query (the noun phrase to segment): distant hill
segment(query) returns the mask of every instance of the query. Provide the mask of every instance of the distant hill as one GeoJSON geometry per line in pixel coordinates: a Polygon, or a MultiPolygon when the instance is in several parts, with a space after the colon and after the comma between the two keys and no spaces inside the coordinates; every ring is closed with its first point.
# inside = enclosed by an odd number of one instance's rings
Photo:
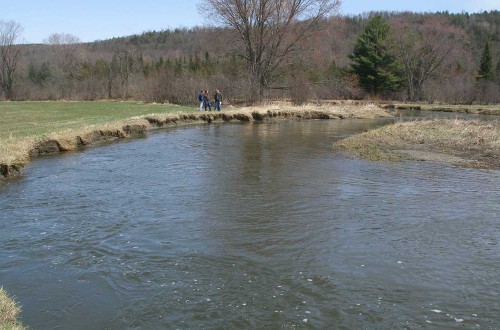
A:
{"type": "MultiPolygon", "coordinates": [[[[201,89],[222,89],[228,101],[237,102],[247,99],[245,62],[233,53],[234,47],[242,47],[234,32],[226,29],[200,28],[156,31],[89,43],[64,45],[47,45],[43,44],[23,45],[18,79],[15,88],[15,99],[24,100],[73,99],[136,99],[151,102],[170,102],[190,104],[195,102],[195,92],[201,89]]],[[[373,12],[356,16],[333,18],[323,22],[323,31],[300,46],[302,50],[290,63],[289,70],[266,96],[270,98],[291,98],[299,89],[308,99],[367,98],[374,97],[364,92],[351,72],[349,55],[352,51],[356,38],[364,29],[368,20],[380,14],[389,24],[395,33],[404,23],[418,31],[429,16],[439,18],[464,35],[441,69],[433,75],[424,88],[423,100],[461,103],[468,102],[500,102],[499,90],[500,82],[500,10],[475,14],[452,14],[448,13],[420,14],[405,12],[373,12]],[[495,80],[478,85],[477,76],[485,43],[489,43],[495,80]]],[[[401,91],[388,93],[382,97],[405,101],[406,93],[403,87],[401,91]]]]}

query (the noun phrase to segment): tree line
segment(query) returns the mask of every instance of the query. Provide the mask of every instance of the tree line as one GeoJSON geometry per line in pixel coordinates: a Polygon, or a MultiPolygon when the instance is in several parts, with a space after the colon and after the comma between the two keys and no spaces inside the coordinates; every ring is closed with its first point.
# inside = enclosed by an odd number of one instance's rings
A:
{"type": "Polygon", "coordinates": [[[196,92],[202,89],[221,89],[229,102],[254,102],[266,99],[290,99],[297,103],[320,99],[364,99],[462,103],[500,103],[500,11],[471,14],[434,13],[430,14],[374,12],[356,16],[342,17],[334,15],[341,2],[329,0],[283,2],[267,0],[248,2],[249,6],[226,6],[238,1],[210,0],[207,4],[218,11],[219,27],[151,31],[138,35],[82,44],[76,36],[63,33],[50,35],[43,44],[19,44],[23,28],[16,22],[0,22],[0,98],[10,100],[71,100],[130,99],[162,103],[195,104],[196,92]],[[285,4],[295,4],[297,8],[284,8],[285,4]]]}

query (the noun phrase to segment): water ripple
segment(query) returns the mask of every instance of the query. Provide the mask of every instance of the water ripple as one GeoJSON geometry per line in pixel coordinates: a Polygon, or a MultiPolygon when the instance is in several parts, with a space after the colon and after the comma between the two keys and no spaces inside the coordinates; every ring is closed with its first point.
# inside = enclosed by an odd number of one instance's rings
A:
{"type": "Polygon", "coordinates": [[[65,328],[333,328],[421,328],[434,325],[440,327],[493,328],[498,322],[500,282],[497,275],[499,256],[500,172],[464,169],[429,163],[380,163],[344,158],[329,147],[336,138],[383,123],[375,121],[301,122],[282,122],[271,125],[209,125],[154,133],[147,139],[115,144],[62,157],[44,158],[29,165],[24,177],[0,188],[0,283],[23,304],[23,322],[38,329],[65,328]]]}

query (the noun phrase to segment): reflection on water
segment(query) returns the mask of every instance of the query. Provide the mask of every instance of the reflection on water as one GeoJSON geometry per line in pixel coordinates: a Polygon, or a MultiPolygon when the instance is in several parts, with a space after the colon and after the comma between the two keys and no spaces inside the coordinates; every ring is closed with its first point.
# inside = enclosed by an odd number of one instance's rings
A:
{"type": "Polygon", "coordinates": [[[495,328],[500,322],[500,281],[498,277],[500,226],[500,172],[465,169],[430,163],[377,163],[348,158],[332,149],[332,141],[383,123],[380,121],[334,121],[280,122],[272,124],[211,125],[157,132],[145,140],[130,141],[60,157],[44,158],[29,165],[25,176],[0,187],[0,282],[23,306],[23,322],[35,329],[72,328],[290,328],[302,326],[314,328],[419,328],[431,325],[450,328],[495,328]]]}

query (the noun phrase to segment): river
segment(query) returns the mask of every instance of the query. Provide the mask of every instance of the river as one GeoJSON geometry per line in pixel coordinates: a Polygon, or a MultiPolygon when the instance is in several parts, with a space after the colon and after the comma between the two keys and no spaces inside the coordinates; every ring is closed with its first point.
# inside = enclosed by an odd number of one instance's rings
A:
{"type": "Polygon", "coordinates": [[[378,329],[439,327],[446,328],[494,329],[500,327],[500,171],[467,169],[428,162],[370,162],[346,156],[333,148],[334,140],[384,124],[388,120],[334,120],[330,121],[278,121],[274,123],[203,125],[156,131],[147,138],[116,143],[69,154],[38,159],[27,166],[22,177],[0,185],[0,283],[22,306],[22,322],[34,329],[158,329],[313,328],[378,329]]]}

